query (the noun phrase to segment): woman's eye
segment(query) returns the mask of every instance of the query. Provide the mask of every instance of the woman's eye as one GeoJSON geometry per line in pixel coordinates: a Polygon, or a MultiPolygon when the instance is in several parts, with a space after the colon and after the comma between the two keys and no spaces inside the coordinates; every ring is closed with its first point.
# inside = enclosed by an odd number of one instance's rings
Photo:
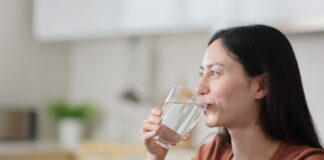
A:
{"type": "Polygon", "coordinates": [[[203,77],[203,73],[201,71],[199,74],[200,77],[203,77]]]}
{"type": "Polygon", "coordinates": [[[220,73],[215,71],[211,71],[212,76],[216,76],[220,75],[220,73]]]}

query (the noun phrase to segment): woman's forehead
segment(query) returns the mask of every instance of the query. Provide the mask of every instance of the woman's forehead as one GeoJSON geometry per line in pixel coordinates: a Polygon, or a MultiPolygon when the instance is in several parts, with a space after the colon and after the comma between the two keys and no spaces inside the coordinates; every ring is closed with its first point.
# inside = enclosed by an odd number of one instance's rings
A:
{"type": "Polygon", "coordinates": [[[203,57],[202,64],[203,67],[207,67],[213,64],[220,64],[224,66],[228,66],[232,64],[234,60],[224,48],[220,40],[216,40],[208,46],[203,57]]]}

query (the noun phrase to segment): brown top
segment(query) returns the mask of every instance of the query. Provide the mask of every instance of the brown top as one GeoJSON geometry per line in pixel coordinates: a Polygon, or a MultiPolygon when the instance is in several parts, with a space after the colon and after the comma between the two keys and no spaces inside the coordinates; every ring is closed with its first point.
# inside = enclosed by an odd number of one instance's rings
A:
{"type": "MultiPolygon", "coordinates": [[[[319,148],[313,148],[309,146],[305,145],[295,145],[282,142],[279,147],[270,160],[324,160],[324,150],[319,148]]],[[[215,136],[214,140],[211,142],[203,145],[199,148],[198,153],[191,159],[194,160],[216,160],[216,152],[219,146],[219,136],[215,136]]],[[[233,157],[232,149],[231,147],[227,147],[221,155],[219,160],[229,160],[233,157]]]]}

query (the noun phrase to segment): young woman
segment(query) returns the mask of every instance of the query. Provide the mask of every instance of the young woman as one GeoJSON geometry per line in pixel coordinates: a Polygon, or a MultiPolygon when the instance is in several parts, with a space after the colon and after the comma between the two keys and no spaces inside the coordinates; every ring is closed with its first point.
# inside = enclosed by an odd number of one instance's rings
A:
{"type": "MultiPolygon", "coordinates": [[[[201,95],[201,103],[207,105],[204,111],[205,117],[205,124],[209,127],[222,127],[221,132],[216,135],[213,141],[200,147],[193,160],[278,160],[317,160],[324,159],[324,152],[317,136],[305,98],[299,68],[292,48],[286,37],[278,29],[263,25],[254,25],[229,28],[215,33],[211,39],[205,52],[200,69],[201,79],[195,91],[201,95]]],[[[161,109],[153,108],[149,117],[142,124],[142,140],[148,152],[147,159],[164,159],[168,151],[161,147],[152,139],[157,133],[161,125],[161,109]]]]}

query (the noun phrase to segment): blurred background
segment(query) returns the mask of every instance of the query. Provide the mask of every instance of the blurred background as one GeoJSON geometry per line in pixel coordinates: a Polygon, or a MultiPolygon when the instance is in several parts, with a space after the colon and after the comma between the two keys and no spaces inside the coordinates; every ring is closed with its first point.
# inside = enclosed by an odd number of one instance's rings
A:
{"type": "MultiPolygon", "coordinates": [[[[140,141],[140,126],[152,107],[161,107],[164,99],[175,82],[193,90],[199,79],[198,73],[200,62],[210,36],[220,28],[237,25],[261,23],[277,27],[287,35],[295,51],[300,68],[307,100],[320,137],[324,138],[324,103],[323,99],[324,81],[324,1],[318,0],[288,0],[284,1],[276,0],[157,0],[153,1],[143,0],[0,0],[0,149],[0,159],[66,160],[87,159],[97,160],[106,159],[144,159],[145,151],[140,141]]],[[[190,159],[195,153],[198,147],[212,137],[207,135],[218,130],[205,127],[202,117],[197,126],[193,129],[191,139],[172,149],[166,159],[190,159]]]]}

